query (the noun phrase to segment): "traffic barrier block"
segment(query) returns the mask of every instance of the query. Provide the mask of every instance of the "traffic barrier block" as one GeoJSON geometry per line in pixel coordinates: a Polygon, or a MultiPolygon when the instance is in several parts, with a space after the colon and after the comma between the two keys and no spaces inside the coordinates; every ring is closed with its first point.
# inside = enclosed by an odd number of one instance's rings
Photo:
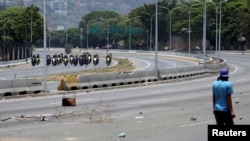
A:
{"type": "Polygon", "coordinates": [[[162,69],[157,71],[153,70],[145,71],[137,71],[130,73],[108,73],[89,75],[83,75],[71,77],[68,76],[62,80],[61,79],[61,83],[58,87],[61,89],[66,90],[83,89],[98,88],[105,87],[109,87],[121,85],[135,84],[139,83],[152,82],[162,80],[176,79],[193,76],[200,75],[204,75],[202,74],[213,72],[217,72],[222,66],[226,66],[227,64],[226,62],[222,62],[218,64],[213,64],[197,65],[184,67],[174,68],[162,69]]]}
{"type": "Polygon", "coordinates": [[[0,80],[0,95],[5,96],[21,95],[26,94],[35,94],[39,93],[43,90],[41,82],[37,79],[33,78],[29,79],[23,78],[24,79],[20,79],[4,80],[0,80]]]}
{"type": "Polygon", "coordinates": [[[78,76],[74,75],[67,75],[64,79],[63,83],[64,89],[65,90],[76,90],[80,89],[80,85],[78,83],[78,76]]]}

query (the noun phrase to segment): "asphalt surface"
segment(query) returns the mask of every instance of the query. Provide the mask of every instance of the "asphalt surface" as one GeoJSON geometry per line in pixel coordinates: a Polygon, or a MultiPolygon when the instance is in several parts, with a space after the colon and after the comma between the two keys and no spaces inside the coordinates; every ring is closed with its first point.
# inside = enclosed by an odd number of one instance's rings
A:
{"type": "MultiPolygon", "coordinates": [[[[9,126],[16,127],[14,120],[12,125],[7,122],[2,122],[0,128],[0,141],[42,141],[46,140],[51,141],[130,141],[166,141],[170,140],[177,141],[202,141],[207,140],[207,126],[215,123],[211,108],[211,84],[216,78],[216,76],[213,77],[187,81],[175,86],[166,84],[152,86],[147,89],[143,88],[132,88],[124,90],[128,94],[134,93],[139,94],[148,94],[151,89],[158,89],[159,93],[164,96],[164,93],[171,93],[174,97],[175,93],[177,97],[169,98],[167,94],[165,99],[162,98],[154,99],[157,95],[156,91],[152,99],[135,101],[136,107],[131,107],[131,109],[123,111],[123,116],[107,116],[104,118],[94,118],[83,116],[52,119],[50,117],[48,121],[32,120],[16,121],[16,124],[24,124],[35,125],[25,129],[18,129],[4,132],[5,128],[13,128],[9,126]],[[119,137],[122,133],[126,136],[119,137]],[[140,93],[135,89],[141,89],[140,93]],[[153,110],[146,111],[151,108],[153,110]],[[177,95],[182,94],[182,96],[177,95]]],[[[249,55],[245,57],[237,57],[233,63],[236,68],[231,77],[235,85],[235,94],[233,95],[234,107],[236,113],[235,124],[250,124],[249,102],[250,100],[249,81],[245,78],[250,74],[247,72],[249,64],[242,62],[249,59],[249,55]]],[[[121,90],[111,91],[108,90],[103,93],[121,94],[121,90]]],[[[117,95],[121,100],[117,102],[122,105],[125,102],[122,95],[117,95]]],[[[94,93],[90,93],[83,92],[81,95],[90,95],[94,93]]],[[[25,101],[25,99],[20,99],[21,101],[25,101]]]]}

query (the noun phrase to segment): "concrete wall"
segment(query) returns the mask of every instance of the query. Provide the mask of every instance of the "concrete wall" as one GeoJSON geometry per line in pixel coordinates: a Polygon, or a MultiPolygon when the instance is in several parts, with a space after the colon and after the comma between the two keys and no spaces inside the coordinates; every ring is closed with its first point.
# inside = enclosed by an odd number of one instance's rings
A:
{"type": "Polygon", "coordinates": [[[89,89],[105,87],[109,87],[122,85],[126,85],[143,83],[159,81],[176,79],[188,77],[192,77],[206,74],[207,73],[214,73],[219,72],[219,70],[223,67],[227,66],[227,62],[220,62],[222,63],[212,64],[203,64],[192,66],[183,67],[175,68],[162,69],[158,71],[153,70],[147,71],[137,71],[129,73],[106,73],[90,75],[82,75],[75,77],[74,81],[71,82],[68,80],[73,79],[69,76],[61,79],[61,84],[59,84],[64,86],[59,88],[62,88],[57,90],[68,90],[85,89],[89,89]]]}
{"type": "Polygon", "coordinates": [[[40,93],[43,89],[41,82],[37,79],[33,78],[31,79],[20,79],[4,80],[0,80],[0,96],[9,96],[18,95],[31,94],[35,94],[40,93]]]}

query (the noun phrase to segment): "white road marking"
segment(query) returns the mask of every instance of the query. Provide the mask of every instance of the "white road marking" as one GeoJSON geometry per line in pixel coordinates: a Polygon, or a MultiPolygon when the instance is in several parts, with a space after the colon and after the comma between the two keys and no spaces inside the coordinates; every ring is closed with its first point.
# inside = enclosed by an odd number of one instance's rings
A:
{"type": "Polygon", "coordinates": [[[198,122],[184,125],[180,125],[180,127],[185,127],[198,125],[203,124],[205,124],[210,123],[215,121],[213,120],[207,120],[209,121],[198,122]]]}
{"type": "Polygon", "coordinates": [[[148,61],[147,61],[140,59],[133,59],[135,60],[139,60],[144,62],[148,65],[144,66],[146,67],[134,69],[136,70],[134,71],[143,70],[150,67],[151,63],[148,61]]]}
{"type": "Polygon", "coordinates": [[[155,103],[159,101],[163,101],[168,100],[167,98],[163,98],[161,99],[155,99],[143,101],[141,101],[130,103],[132,105],[137,104],[150,103],[155,103]]]}
{"type": "Polygon", "coordinates": [[[141,116],[137,116],[134,118],[139,119],[143,119],[145,117],[141,116]]]}
{"type": "Polygon", "coordinates": [[[155,91],[150,92],[150,94],[152,94],[161,93],[174,91],[174,89],[169,89],[167,90],[155,91]]]}

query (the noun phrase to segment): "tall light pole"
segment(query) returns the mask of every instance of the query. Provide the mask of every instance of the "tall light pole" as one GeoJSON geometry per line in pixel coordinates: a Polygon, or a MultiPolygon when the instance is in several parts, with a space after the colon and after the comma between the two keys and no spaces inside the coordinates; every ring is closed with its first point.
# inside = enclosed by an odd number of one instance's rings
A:
{"type": "Polygon", "coordinates": [[[190,31],[191,33],[190,28],[190,14],[191,12],[190,7],[189,7],[186,5],[179,3],[177,3],[177,4],[187,8],[188,10],[189,17],[188,20],[189,18],[188,27],[189,38],[188,43],[189,53],[190,55],[190,31]]]}
{"type": "MultiPolygon", "coordinates": [[[[206,46],[206,6],[207,2],[206,0],[204,0],[203,7],[203,58],[204,65],[205,67],[205,62],[206,46]]],[[[228,0],[223,0],[225,1],[221,1],[219,2],[220,10],[220,16],[219,31],[219,44],[218,42],[219,46],[219,53],[220,51],[221,45],[220,41],[221,43],[221,8],[222,2],[226,2],[228,0]]],[[[216,18],[217,16],[218,8],[216,8],[216,18]]],[[[218,28],[216,23],[216,34],[217,32],[217,28],[218,28]]],[[[208,1],[208,2],[212,2],[210,1],[208,1]]],[[[217,36],[216,39],[217,41],[217,36]]],[[[216,45],[217,47],[217,42],[216,45]]],[[[195,0],[197,1],[199,0],[195,0]]]]}
{"type": "Polygon", "coordinates": [[[33,22],[32,18],[33,14],[32,15],[33,11],[31,9],[31,33],[30,37],[31,45],[32,46],[33,39],[31,38],[33,37],[32,34],[32,26],[33,26],[32,22],[33,22]]]}
{"type": "Polygon", "coordinates": [[[172,24],[172,14],[174,10],[181,8],[182,7],[177,7],[170,10],[169,8],[161,6],[159,6],[157,7],[163,8],[169,10],[170,14],[170,20],[169,29],[170,27],[169,31],[170,29],[169,34],[169,42],[170,52],[172,49],[172,36],[171,38],[172,34],[171,36],[172,32],[172,28],[171,30],[172,26],[171,28],[172,24]]]}
{"type": "Polygon", "coordinates": [[[141,13],[147,15],[148,15],[150,19],[150,40],[149,38],[150,42],[150,52],[152,48],[152,22],[153,18],[152,14],[147,13],[143,12],[141,13]]]}
{"type": "Polygon", "coordinates": [[[43,0],[43,17],[44,15],[43,20],[43,25],[44,29],[43,30],[44,34],[43,32],[44,36],[44,91],[47,91],[47,63],[46,58],[47,54],[46,45],[46,11],[45,11],[46,9],[45,0],[43,0]]]}
{"type": "Polygon", "coordinates": [[[216,21],[215,24],[216,22],[215,26],[216,24],[216,35],[215,44],[216,52],[215,50],[216,54],[216,58],[218,58],[218,54],[217,56],[218,52],[217,54],[218,46],[218,4],[217,6],[214,2],[210,1],[207,1],[212,4],[213,4],[214,8],[215,6],[216,21]]]}
{"type": "Polygon", "coordinates": [[[157,74],[157,78],[160,79],[160,75],[158,69],[158,2],[156,2],[155,7],[155,16],[156,14],[155,23],[155,70],[157,74]]]}
{"type": "Polygon", "coordinates": [[[82,37],[83,28],[80,28],[80,50],[82,50],[82,45],[83,35],[82,37]]]}
{"type": "Polygon", "coordinates": [[[124,17],[116,17],[118,18],[105,19],[101,18],[99,19],[107,21],[107,48],[106,52],[108,53],[109,41],[109,37],[110,39],[109,35],[110,37],[110,31],[109,30],[110,26],[110,22],[113,20],[120,18],[126,18],[124,17]]]}
{"type": "Polygon", "coordinates": [[[107,22],[107,45],[106,52],[108,53],[109,44],[109,40],[110,36],[109,38],[110,32],[109,34],[110,23],[112,19],[109,19],[107,22]]]}
{"type": "Polygon", "coordinates": [[[220,1],[219,5],[220,7],[220,14],[219,27],[219,44],[218,42],[219,46],[219,59],[220,57],[221,43],[221,26],[222,16],[221,12],[222,14],[222,4],[223,2],[227,2],[227,0],[223,0],[225,1],[220,1]]]}
{"type": "Polygon", "coordinates": [[[206,55],[205,57],[206,53],[206,7],[207,3],[206,0],[204,0],[203,7],[203,63],[205,68],[206,58],[205,59],[206,55]]]}
{"type": "Polygon", "coordinates": [[[130,21],[129,32],[129,51],[131,48],[131,24],[132,20],[138,18],[142,16],[137,16],[132,18],[128,21],[130,21]]]}
{"type": "MultiPolygon", "coordinates": [[[[218,13],[219,8],[219,6],[221,10],[221,5],[223,2],[227,2],[227,0],[223,0],[225,1],[220,1],[217,5],[213,2],[211,1],[207,1],[212,4],[213,4],[213,5],[215,8],[216,13],[215,11],[216,15],[216,41],[215,45],[216,49],[216,58],[220,58],[218,56],[218,41],[219,40],[219,45],[220,43],[220,36],[219,39],[218,39],[218,25],[219,25],[219,26],[221,29],[221,11],[220,14],[220,24],[219,24],[218,23],[218,15],[219,11],[218,13]]],[[[219,32],[219,36],[221,34],[220,30],[219,32]]],[[[219,47],[220,49],[220,46],[219,47]]]]}
{"type": "Polygon", "coordinates": [[[213,4],[214,8],[215,6],[216,21],[216,25],[215,23],[216,29],[216,33],[215,46],[216,52],[215,50],[216,56],[217,59],[218,57],[218,10],[219,4],[216,5],[214,2],[210,1],[207,1],[212,4],[213,4]]]}
{"type": "Polygon", "coordinates": [[[48,38],[49,42],[48,47],[48,51],[50,48],[50,42],[51,38],[50,29],[49,27],[47,28],[48,32],[48,38]]]}
{"type": "MultiPolygon", "coordinates": [[[[31,18],[30,23],[30,45],[32,48],[32,41],[33,43],[32,37],[32,33],[33,19],[33,13],[34,5],[29,3],[29,2],[25,4],[23,0],[22,2],[26,9],[27,9],[28,5],[29,6],[30,18],[31,18]]],[[[25,50],[26,62],[27,60],[27,46],[25,50]]],[[[27,33],[27,26],[26,28],[26,35],[27,33]]],[[[26,38],[26,45],[27,43],[27,36],[26,38]]]]}
{"type": "Polygon", "coordinates": [[[108,20],[107,25],[107,44],[106,53],[108,53],[109,43],[109,24],[111,20],[108,20]]]}
{"type": "MultiPolygon", "coordinates": [[[[153,18],[156,14],[153,14],[142,12],[142,14],[148,15],[150,19],[150,52],[152,49],[152,26],[153,18]]],[[[162,14],[163,13],[158,13],[157,11],[157,14],[162,14]]]]}
{"type": "Polygon", "coordinates": [[[176,3],[187,8],[188,10],[189,17],[188,28],[188,32],[189,36],[188,45],[189,51],[188,51],[190,55],[190,47],[191,45],[190,46],[191,42],[191,24],[190,26],[191,22],[190,24],[191,18],[191,8],[197,5],[200,5],[200,2],[199,4],[195,4],[190,6],[185,5],[181,3],[176,3]]]}
{"type": "Polygon", "coordinates": [[[68,37],[67,33],[68,35],[67,30],[67,26],[66,24],[65,33],[66,31],[65,36],[65,40],[67,46],[68,43],[68,37]]]}
{"type": "MultiPolygon", "coordinates": [[[[5,12],[6,14],[5,10],[4,13],[4,49],[6,45],[6,28],[5,30],[6,26],[6,16],[5,12]]],[[[6,0],[3,2],[5,2],[4,5],[4,10],[6,9],[6,0]]],[[[6,54],[6,56],[7,56],[7,55],[6,54]]]]}
{"type": "Polygon", "coordinates": [[[87,35],[86,39],[87,37],[87,42],[86,49],[88,49],[88,37],[89,31],[88,27],[89,29],[89,24],[94,21],[96,21],[96,19],[91,19],[93,20],[89,20],[87,23],[86,33],[87,35]]]}
{"type": "Polygon", "coordinates": [[[175,10],[180,8],[182,7],[175,7],[177,8],[173,8],[170,12],[170,34],[169,32],[170,36],[169,34],[170,42],[170,52],[172,48],[172,26],[171,28],[172,24],[172,14],[174,11],[175,10]]]}
{"type": "Polygon", "coordinates": [[[146,32],[147,32],[147,49],[149,47],[148,44],[148,38],[149,40],[148,33],[149,35],[148,31],[149,33],[148,28],[146,32]]]}

